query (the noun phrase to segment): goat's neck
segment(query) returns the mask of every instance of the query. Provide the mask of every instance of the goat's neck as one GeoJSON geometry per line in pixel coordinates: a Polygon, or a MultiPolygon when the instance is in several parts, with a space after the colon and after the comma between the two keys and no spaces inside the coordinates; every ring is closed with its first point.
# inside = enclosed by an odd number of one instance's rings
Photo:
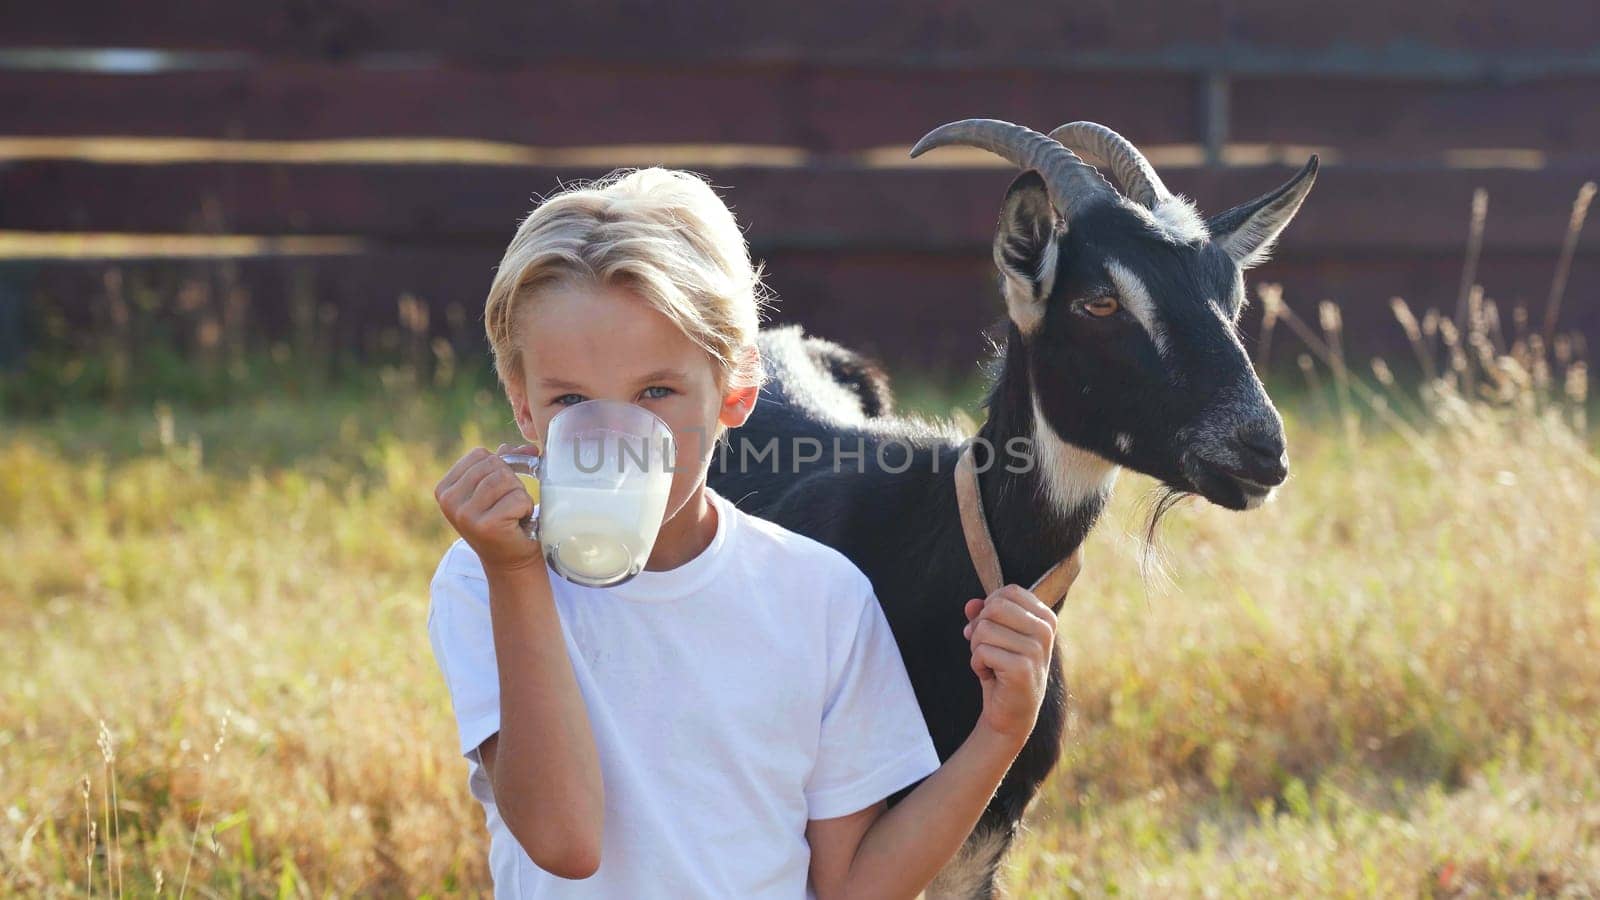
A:
{"type": "Polygon", "coordinates": [[[1102,511],[1117,469],[1113,463],[1061,440],[1042,419],[1030,373],[1027,346],[1013,323],[998,373],[987,397],[988,417],[978,432],[996,451],[995,463],[979,474],[979,490],[1006,581],[1029,585],[1054,563],[1075,549],[1083,540],[1102,511]],[[1031,464],[1007,451],[1011,445],[1029,448],[1031,464]],[[1007,444],[1021,437],[1028,444],[1007,444]]]}

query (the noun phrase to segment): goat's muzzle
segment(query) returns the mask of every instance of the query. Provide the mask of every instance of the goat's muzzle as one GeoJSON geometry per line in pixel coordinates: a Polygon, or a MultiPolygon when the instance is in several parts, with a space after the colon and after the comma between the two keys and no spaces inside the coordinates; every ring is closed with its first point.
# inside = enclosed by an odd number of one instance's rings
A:
{"type": "Polygon", "coordinates": [[[1274,417],[1273,421],[1251,420],[1223,435],[1197,442],[1184,451],[1181,458],[1181,467],[1193,490],[1217,505],[1236,510],[1252,509],[1262,504],[1288,476],[1288,460],[1281,427],[1274,417]]]}

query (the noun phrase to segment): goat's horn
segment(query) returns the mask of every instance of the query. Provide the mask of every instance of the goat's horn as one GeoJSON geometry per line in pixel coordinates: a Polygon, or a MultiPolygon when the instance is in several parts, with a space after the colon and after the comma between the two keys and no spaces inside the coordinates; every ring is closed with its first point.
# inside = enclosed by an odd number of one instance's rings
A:
{"type": "Polygon", "coordinates": [[[1071,221],[1075,210],[1081,209],[1096,197],[1115,194],[1114,189],[1098,171],[1058,141],[1026,127],[995,119],[968,119],[943,125],[924,136],[912,149],[910,155],[916,157],[933,148],[952,145],[974,146],[994,153],[1023,168],[1038,171],[1045,182],[1053,204],[1064,219],[1071,221]]]}
{"type": "Polygon", "coordinates": [[[1108,127],[1090,121],[1077,121],[1055,128],[1049,136],[1074,151],[1091,165],[1109,170],[1128,197],[1146,208],[1153,208],[1157,202],[1168,197],[1170,193],[1146,157],[1128,140],[1108,127]]]}

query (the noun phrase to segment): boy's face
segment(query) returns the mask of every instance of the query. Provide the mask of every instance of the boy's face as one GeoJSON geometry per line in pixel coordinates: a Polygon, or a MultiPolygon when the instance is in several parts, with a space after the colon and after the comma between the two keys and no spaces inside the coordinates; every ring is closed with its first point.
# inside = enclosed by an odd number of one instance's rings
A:
{"type": "Polygon", "coordinates": [[[523,387],[511,386],[507,391],[522,435],[542,449],[550,420],[565,407],[589,399],[606,399],[636,404],[660,417],[672,430],[677,448],[677,462],[665,518],[674,517],[706,474],[718,423],[731,429],[743,423],[752,411],[758,390],[752,387],[724,393],[719,387],[716,363],[673,322],[623,286],[588,285],[548,289],[520,312],[523,387]]]}

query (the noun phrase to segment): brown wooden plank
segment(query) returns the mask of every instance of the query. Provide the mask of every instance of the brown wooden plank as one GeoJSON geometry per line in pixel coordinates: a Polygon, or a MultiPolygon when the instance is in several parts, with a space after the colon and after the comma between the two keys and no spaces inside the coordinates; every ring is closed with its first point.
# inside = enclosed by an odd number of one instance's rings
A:
{"type": "Polygon", "coordinates": [[[459,0],[446,6],[422,0],[328,0],[221,4],[187,0],[133,4],[100,1],[69,4],[12,4],[0,8],[0,36],[17,46],[131,46],[255,52],[309,58],[429,54],[490,63],[535,59],[776,60],[856,60],[897,66],[913,62],[1001,65],[1112,61],[1120,54],[1157,54],[1177,66],[1241,59],[1259,65],[1290,54],[1319,54],[1325,66],[1430,66],[1441,71],[1474,65],[1456,53],[1527,54],[1532,63],[1546,50],[1593,54],[1597,31],[1591,0],[1547,0],[1533,5],[1505,0],[1351,0],[1336,4],[1307,0],[1213,0],[1176,4],[1162,0],[1085,0],[1062,4],[985,0],[883,0],[867,5],[843,0],[757,5],[692,0],[647,4],[577,0],[510,5],[492,0],[459,0]]]}
{"type": "MultiPolygon", "coordinates": [[[[354,235],[413,245],[505,242],[536,194],[549,193],[560,181],[595,176],[602,171],[505,167],[208,164],[155,166],[39,161],[0,167],[0,228],[42,231],[205,232],[354,235]]],[[[722,169],[709,172],[757,245],[764,247],[982,251],[991,237],[995,213],[1012,173],[1002,169],[947,169],[920,165],[899,170],[852,167],[722,169]]],[[[1600,164],[1532,171],[1329,166],[1282,246],[1297,250],[1459,252],[1466,239],[1471,195],[1481,185],[1491,194],[1485,246],[1491,250],[1544,251],[1559,247],[1574,194],[1582,182],[1600,175],[1600,164]]],[[[1174,170],[1165,174],[1171,188],[1197,198],[1202,210],[1213,213],[1269,190],[1291,174],[1287,167],[1174,170]]],[[[1585,252],[1600,250],[1600,228],[1588,228],[1582,238],[1585,252]]]]}
{"type": "MultiPolygon", "coordinates": [[[[353,256],[287,259],[258,257],[224,262],[152,260],[117,262],[127,291],[156,298],[162,315],[172,315],[180,286],[200,278],[246,290],[252,339],[280,340],[291,334],[290,313],[298,296],[338,310],[334,320],[317,328],[336,347],[347,350],[370,346],[396,325],[396,300],[403,291],[421,297],[433,308],[433,331],[453,338],[466,354],[461,365],[488,364],[483,348],[481,305],[499,249],[422,247],[353,256]]],[[[795,250],[767,254],[768,281],[779,297],[772,322],[800,322],[811,331],[863,349],[901,367],[939,367],[954,374],[968,374],[985,349],[979,332],[1003,315],[989,259],[981,252],[934,254],[879,252],[844,253],[795,250]]],[[[1445,256],[1314,254],[1284,255],[1250,275],[1251,291],[1267,280],[1284,284],[1286,302],[1313,322],[1318,301],[1331,298],[1341,305],[1351,357],[1381,354],[1403,363],[1410,352],[1388,306],[1391,296],[1405,296],[1419,312],[1428,306],[1453,309],[1460,261],[1445,256]]],[[[104,263],[58,262],[0,264],[0,284],[14,288],[34,306],[84,328],[97,320],[92,307],[104,303],[104,263]]],[[[1493,253],[1484,257],[1479,272],[1490,296],[1501,303],[1509,326],[1512,305],[1523,301],[1539,320],[1553,265],[1552,255],[1537,253],[1493,253]]],[[[1600,341],[1600,303],[1585,302],[1600,292],[1600,259],[1592,254],[1577,260],[1560,325],[1600,341]]],[[[1274,361],[1292,371],[1299,344],[1282,332],[1274,340],[1274,361]]],[[[1258,302],[1246,316],[1247,347],[1254,347],[1258,302]]]]}
{"type": "MultiPolygon", "coordinates": [[[[907,71],[857,68],[763,67],[603,68],[553,64],[496,73],[456,68],[385,70],[315,64],[287,64],[268,68],[138,75],[24,72],[0,73],[0,135],[71,136],[114,135],[268,140],[430,136],[501,141],[544,147],[645,143],[761,144],[830,152],[908,143],[937,123],[965,115],[986,115],[1048,128],[1065,115],[1106,122],[1142,145],[1199,142],[1202,134],[1194,79],[1177,74],[907,71]]],[[[1531,148],[1555,155],[1587,154],[1600,144],[1599,75],[1513,83],[1465,84],[1393,79],[1235,78],[1229,138],[1241,143],[1292,143],[1332,148],[1347,159],[1431,156],[1456,148],[1531,148]]]]}
{"type": "Polygon", "coordinates": [[[1073,50],[1156,50],[1176,41],[1195,45],[1222,34],[1218,0],[1176,6],[1156,0],[1085,0],[1071,4],[995,4],[986,0],[947,0],[938,4],[904,0],[860,4],[831,0],[802,4],[734,4],[697,0],[647,4],[569,0],[524,4],[466,0],[445,6],[411,0],[325,0],[312,4],[283,0],[244,5],[175,0],[131,7],[104,1],[0,10],[0,32],[6,43],[24,46],[134,46],[243,51],[309,58],[342,58],[378,54],[429,54],[496,64],[533,59],[794,61],[823,58],[903,64],[917,58],[980,57],[1000,63],[1019,56],[1053,58],[1073,50]]]}
{"type": "Polygon", "coordinates": [[[290,64],[258,69],[125,75],[43,72],[0,72],[0,135],[78,136],[111,135],[269,140],[406,137],[447,137],[510,142],[538,147],[666,143],[780,145],[823,153],[910,143],[944,121],[971,115],[999,117],[1049,130],[1067,116],[1107,121],[1143,143],[1186,143],[1200,140],[1192,79],[1179,75],[1010,72],[914,72],[855,68],[605,67],[551,64],[494,73],[456,68],[377,70],[348,66],[290,64]]]}
{"type": "MultiPolygon", "coordinates": [[[[1229,0],[1228,29],[1231,39],[1245,45],[1267,45],[1288,50],[1334,50],[1357,66],[1381,52],[1412,56],[1443,55],[1452,50],[1487,52],[1570,50],[1592,55],[1600,38],[1600,29],[1591,0],[1542,0],[1533,4],[1514,0],[1348,0],[1339,4],[1312,0],[1229,0]]],[[[1439,60],[1443,66],[1458,62],[1447,58],[1439,60]]]]}
{"type": "Polygon", "coordinates": [[[1345,80],[1279,77],[1234,79],[1231,88],[1230,141],[1247,143],[1289,143],[1332,148],[1345,159],[1371,158],[1436,157],[1443,151],[1461,148],[1526,148],[1553,156],[1591,154],[1600,143],[1600,75],[1553,78],[1535,82],[1454,84],[1397,80],[1345,80]]]}

